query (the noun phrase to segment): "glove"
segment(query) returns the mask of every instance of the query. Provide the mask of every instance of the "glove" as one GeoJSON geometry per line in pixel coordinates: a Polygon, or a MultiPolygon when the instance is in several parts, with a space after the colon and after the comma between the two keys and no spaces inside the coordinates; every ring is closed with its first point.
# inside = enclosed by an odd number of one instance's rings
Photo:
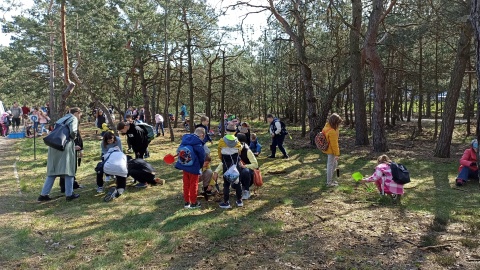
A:
{"type": "Polygon", "coordinates": [[[469,165],[475,167],[477,166],[477,163],[475,162],[473,162],[469,165]]]}

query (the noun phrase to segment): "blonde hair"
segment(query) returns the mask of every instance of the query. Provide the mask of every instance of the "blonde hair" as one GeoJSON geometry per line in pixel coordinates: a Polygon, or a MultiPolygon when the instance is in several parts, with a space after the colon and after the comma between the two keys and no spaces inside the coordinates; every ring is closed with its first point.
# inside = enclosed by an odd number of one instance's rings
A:
{"type": "Polygon", "coordinates": [[[205,129],[203,127],[199,127],[195,129],[194,134],[198,136],[203,135],[205,136],[205,129]]]}
{"type": "Polygon", "coordinates": [[[388,156],[386,155],[382,155],[380,156],[379,156],[377,160],[379,164],[384,163],[390,163],[392,162],[388,156]]]}

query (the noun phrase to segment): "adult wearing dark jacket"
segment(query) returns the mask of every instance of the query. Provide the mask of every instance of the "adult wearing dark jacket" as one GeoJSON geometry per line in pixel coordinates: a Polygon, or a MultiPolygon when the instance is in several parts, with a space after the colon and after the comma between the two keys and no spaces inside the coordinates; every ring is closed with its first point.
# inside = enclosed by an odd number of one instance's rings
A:
{"type": "Polygon", "coordinates": [[[276,150],[277,145],[278,147],[282,153],[284,159],[288,159],[289,157],[283,145],[286,134],[282,129],[281,124],[281,122],[271,114],[267,114],[267,121],[270,125],[269,128],[269,132],[271,136],[272,140],[272,144],[270,145],[271,151],[271,155],[267,157],[270,158],[275,158],[276,150]]]}
{"type": "Polygon", "coordinates": [[[147,183],[153,185],[161,184],[164,182],[159,178],[155,178],[155,169],[149,163],[142,159],[133,159],[129,156],[127,156],[127,161],[128,175],[132,177],[139,182],[135,187],[139,188],[143,188],[147,187],[147,183]]]}
{"type": "Polygon", "coordinates": [[[117,129],[121,134],[126,134],[128,143],[131,145],[132,149],[135,153],[135,157],[138,158],[143,159],[146,152],[147,152],[147,148],[150,142],[148,139],[148,132],[144,129],[142,127],[138,126],[133,123],[127,123],[121,122],[117,124],[117,129]]]}
{"type": "MultiPolygon", "coordinates": [[[[75,165],[75,174],[77,171],[78,165],[79,167],[81,163],[81,159],[83,155],[83,141],[81,137],[80,129],[78,129],[77,132],[77,136],[74,141],[76,148],[76,155],[77,161],[75,165]]],[[[59,183],[61,189],[61,193],[65,193],[65,177],[61,175],[59,183]]],[[[76,189],[83,188],[83,185],[80,185],[77,181],[75,176],[74,179],[73,189],[76,189]]]]}

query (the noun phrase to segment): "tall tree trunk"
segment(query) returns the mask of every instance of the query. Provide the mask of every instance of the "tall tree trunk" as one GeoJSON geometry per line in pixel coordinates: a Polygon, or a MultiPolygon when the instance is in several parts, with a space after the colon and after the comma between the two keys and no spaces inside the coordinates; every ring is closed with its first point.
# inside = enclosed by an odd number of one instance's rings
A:
{"type": "Polygon", "coordinates": [[[186,27],[187,37],[187,47],[186,45],[187,53],[187,68],[188,72],[189,94],[189,99],[190,111],[189,122],[190,132],[193,133],[195,129],[194,120],[195,113],[194,104],[194,93],[193,76],[193,72],[192,49],[192,39],[190,26],[187,19],[186,7],[182,7],[183,13],[183,17],[184,23],[186,27]]]}
{"type": "Polygon", "coordinates": [[[62,45],[62,49],[64,69],[64,82],[67,86],[65,90],[62,93],[60,104],[59,109],[58,107],[57,115],[64,115],[66,107],[66,102],[68,98],[72,93],[75,87],[75,83],[72,82],[70,78],[70,69],[69,64],[68,51],[66,35],[66,0],[62,0],[61,5],[61,27],[62,45]]]}
{"type": "MultiPolygon", "coordinates": [[[[462,26],[462,27],[457,47],[457,53],[455,63],[451,73],[450,82],[445,103],[445,107],[442,119],[441,129],[434,153],[435,157],[447,158],[450,157],[450,147],[454,126],[456,109],[459,96],[466,68],[470,55],[471,39],[473,30],[471,22],[467,21],[462,26]]],[[[470,4],[470,0],[468,2],[468,7],[470,4]]]]}
{"type": "Polygon", "coordinates": [[[435,87],[436,91],[435,104],[435,119],[433,140],[435,141],[437,140],[438,132],[438,115],[439,105],[438,107],[439,101],[439,97],[440,91],[439,87],[438,68],[438,33],[436,33],[435,38],[435,87]]]}
{"type": "MultiPolygon", "coordinates": [[[[474,30],[475,52],[476,60],[475,58],[475,63],[477,79],[477,123],[476,132],[477,140],[480,141],[480,0],[472,0],[471,5],[471,13],[470,19],[472,26],[474,30]]],[[[478,156],[480,151],[477,151],[477,158],[478,156]]],[[[480,175],[480,169],[479,172],[480,175]]]]}
{"type": "MultiPolygon", "coordinates": [[[[297,28],[296,34],[292,27],[279,13],[276,9],[272,0],[268,0],[270,8],[270,10],[274,16],[282,26],[293,42],[297,55],[298,60],[300,64],[300,70],[306,96],[308,120],[310,131],[310,141],[313,146],[315,136],[322,127],[320,122],[326,120],[326,116],[317,114],[317,99],[314,92],[312,73],[306,52],[305,41],[305,19],[302,18],[298,8],[301,4],[301,0],[295,0],[293,4],[294,7],[291,11],[295,19],[295,23],[297,28]],[[321,117],[325,117],[325,119],[322,120],[321,117]]],[[[328,115],[328,111],[325,115],[328,115]]]]}
{"type": "Polygon", "coordinates": [[[374,103],[372,119],[373,139],[373,148],[374,152],[384,152],[388,151],[384,125],[385,99],[385,73],[383,64],[377,50],[377,37],[378,29],[380,24],[396,2],[395,0],[392,1],[388,10],[384,12],[383,1],[381,0],[373,0],[373,9],[369,21],[367,33],[365,37],[364,50],[367,62],[373,74],[374,80],[374,95],[375,99],[374,103]]]}
{"type": "Polygon", "coordinates": [[[422,37],[420,37],[419,46],[419,55],[420,59],[419,64],[419,75],[418,80],[419,78],[418,90],[419,94],[418,105],[418,116],[417,127],[419,135],[423,130],[422,127],[422,111],[424,103],[423,100],[423,49],[423,42],[422,37]]]}
{"type": "Polygon", "coordinates": [[[144,112],[144,121],[150,124],[150,118],[151,120],[150,113],[150,99],[148,93],[147,83],[145,79],[144,65],[145,65],[144,61],[141,61],[141,59],[138,59],[139,67],[138,65],[140,81],[142,92],[144,112]]]}
{"type": "Polygon", "coordinates": [[[365,95],[363,91],[363,68],[362,57],[360,49],[360,32],[362,28],[362,0],[352,0],[352,29],[350,29],[350,74],[352,78],[352,89],[355,118],[355,145],[369,145],[368,136],[367,113],[367,106],[365,102],[365,95]]]}

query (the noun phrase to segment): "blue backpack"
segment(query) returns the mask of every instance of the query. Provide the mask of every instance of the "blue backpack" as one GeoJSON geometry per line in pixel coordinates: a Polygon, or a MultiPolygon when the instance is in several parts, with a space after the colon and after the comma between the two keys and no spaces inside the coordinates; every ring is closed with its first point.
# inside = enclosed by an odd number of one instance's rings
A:
{"type": "Polygon", "coordinates": [[[177,164],[184,166],[191,166],[193,165],[196,158],[193,148],[191,145],[180,145],[177,149],[177,164]]]}
{"type": "Polygon", "coordinates": [[[153,140],[155,137],[155,135],[154,128],[150,125],[146,123],[142,122],[137,122],[134,124],[141,127],[147,132],[148,140],[149,142],[153,140]]]}

